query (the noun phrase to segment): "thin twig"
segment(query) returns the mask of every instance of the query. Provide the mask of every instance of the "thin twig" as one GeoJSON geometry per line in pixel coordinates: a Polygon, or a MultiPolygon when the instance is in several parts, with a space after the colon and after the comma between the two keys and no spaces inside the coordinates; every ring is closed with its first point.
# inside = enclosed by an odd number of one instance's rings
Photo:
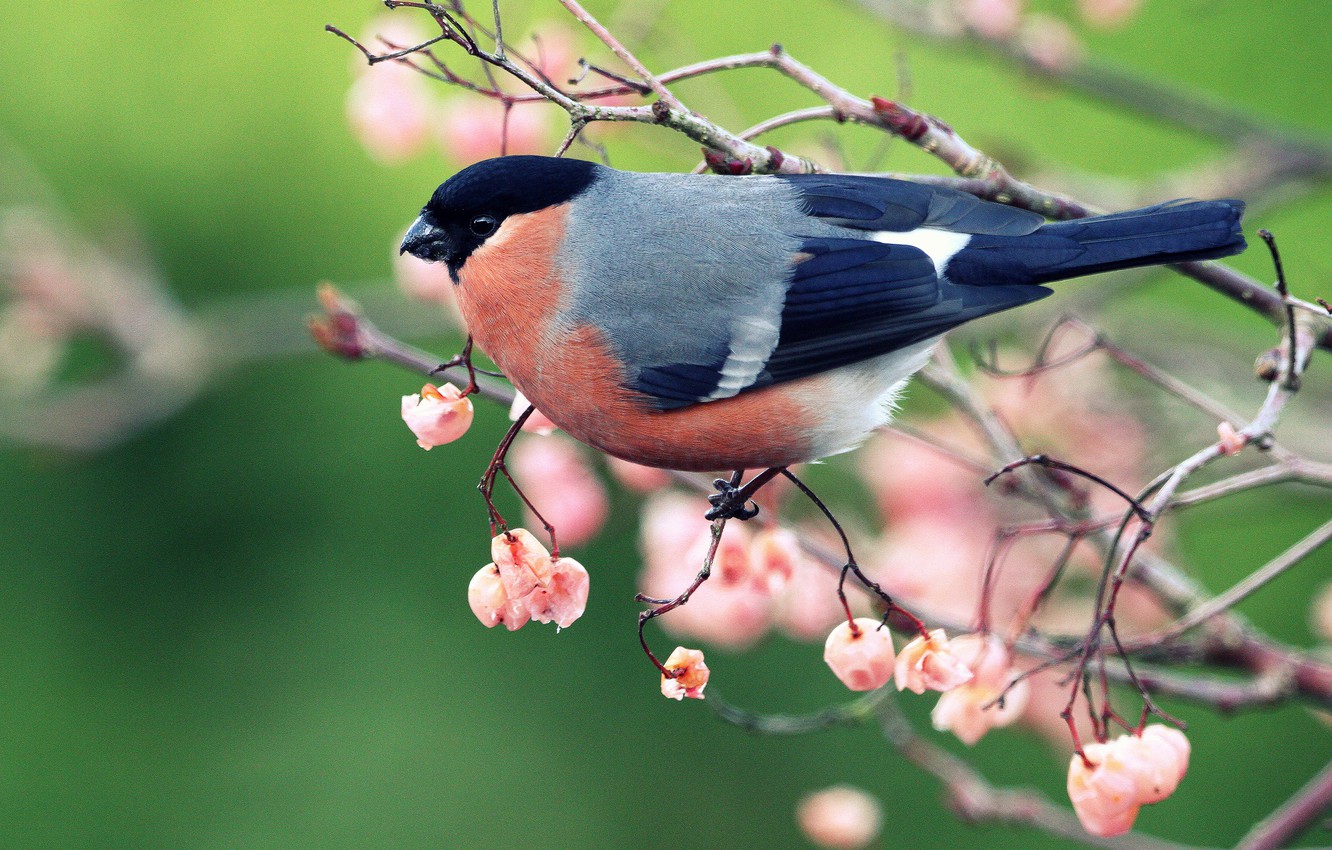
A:
{"type": "Polygon", "coordinates": [[[1332,536],[1332,520],[1329,520],[1278,556],[1250,574],[1227,590],[1197,607],[1165,628],[1134,640],[1130,646],[1136,648],[1168,642],[1217,615],[1228,610],[1272,581],[1327,542],[1332,536]]]}

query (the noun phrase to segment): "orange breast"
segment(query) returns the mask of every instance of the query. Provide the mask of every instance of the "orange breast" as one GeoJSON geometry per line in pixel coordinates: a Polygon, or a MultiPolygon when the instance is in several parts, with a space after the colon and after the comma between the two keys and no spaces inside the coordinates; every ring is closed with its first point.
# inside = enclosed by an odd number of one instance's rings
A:
{"type": "Polygon", "coordinates": [[[508,217],[500,231],[470,257],[460,272],[459,303],[473,338],[535,406],[576,439],[611,454],[634,462],[675,469],[707,471],[787,465],[809,459],[810,433],[822,417],[799,399],[819,397],[809,378],[675,411],[660,412],[623,387],[624,373],[600,332],[592,327],[553,328],[563,289],[561,276],[551,261],[557,256],[567,207],[560,205],[539,212],[508,217]]]}

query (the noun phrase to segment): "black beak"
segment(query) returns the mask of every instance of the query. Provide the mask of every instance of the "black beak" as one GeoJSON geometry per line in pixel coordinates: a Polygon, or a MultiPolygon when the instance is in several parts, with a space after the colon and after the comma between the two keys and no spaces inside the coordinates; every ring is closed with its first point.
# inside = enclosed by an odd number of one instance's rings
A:
{"type": "Polygon", "coordinates": [[[448,237],[444,230],[427,221],[426,216],[422,214],[413,224],[407,232],[400,246],[400,253],[409,253],[423,260],[432,262],[448,260],[452,253],[448,237]]]}

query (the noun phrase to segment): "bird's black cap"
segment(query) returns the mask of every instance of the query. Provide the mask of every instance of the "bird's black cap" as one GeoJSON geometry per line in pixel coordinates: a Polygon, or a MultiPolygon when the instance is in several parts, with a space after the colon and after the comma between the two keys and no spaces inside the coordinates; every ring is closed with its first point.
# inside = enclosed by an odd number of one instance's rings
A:
{"type": "Polygon", "coordinates": [[[452,212],[487,212],[506,215],[532,212],[573,199],[590,185],[599,166],[582,160],[537,156],[510,156],[481,161],[459,172],[436,189],[425,209],[437,215],[452,212]]]}
{"type": "Polygon", "coordinates": [[[537,156],[510,156],[481,161],[461,171],[439,186],[402,242],[401,251],[428,261],[445,261],[456,281],[458,271],[466,260],[499,226],[507,216],[534,212],[572,200],[592,185],[600,165],[579,160],[537,156]]]}

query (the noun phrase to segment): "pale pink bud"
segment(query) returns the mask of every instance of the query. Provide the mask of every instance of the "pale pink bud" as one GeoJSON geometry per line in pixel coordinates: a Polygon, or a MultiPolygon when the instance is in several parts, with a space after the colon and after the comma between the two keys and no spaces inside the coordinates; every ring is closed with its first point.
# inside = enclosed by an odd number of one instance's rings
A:
{"type": "Polygon", "coordinates": [[[983,37],[991,39],[1007,39],[1015,34],[1021,21],[1024,3],[1020,0],[964,0],[960,10],[963,19],[968,27],[983,37]]]}
{"type": "Polygon", "coordinates": [[[552,567],[549,551],[537,541],[531,533],[521,527],[499,533],[493,538],[491,549],[492,559],[498,569],[509,599],[523,599],[538,585],[546,583],[551,575],[552,567]]]}
{"type": "Polygon", "coordinates": [[[965,744],[972,746],[991,729],[1005,727],[1018,720],[1029,701],[1030,685],[1024,680],[1016,684],[1005,693],[1002,707],[996,700],[1003,691],[1003,686],[993,686],[988,684],[968,683],[942,694],[931,714],[932,726],[939,731],[950,731],[965,744]]]}
{"type": "Polygon", "coordinates": [[[663,695],[671,699],[680,700],[686,697],[700,699],[704,698],[703,692],[709,677],[709,670],[704,660],[704,655],[701,651],[678,646],[671,654],[663,665],[669,672],[679,674],[671,676],[663,674],[661,678],[661,688],[663,695]]]}
{"type": "Polygon", "coordinates": [[[426,384],[420,393],[402,397],[401,415],[404,421],[417,438],[418,445],[427,450],[456,440],[467,431],[473,421],[473,407],[471,402],[455,385],[447,384],[438,388],[431,384],[426,384]]]}
{"type": "Polygon", "coordinates": [[[926,689],[944,692],[970,681],[973,677],[971,670],[954,655],[944,629],[935,629],[926,636],[918,636],[909,642],[897,659],[895,674],[897,690],[908,689],[917,694],[922,694],[926,689]]]}
{"type": "Polygon", "coordinates": [[[1118,835],[1130,830],[1137,816],[1140,807],[1137,777],[1112,754],[1113,746],[1108,744],[1090,744],[1084,747],[1085,759],[1075,753],[1070,762],[1067,784],[1067,790],[1075,812],[1083,826],[1090,834],[1103,837],[1118,835]]]}
{"type": "Polygon", "coordinates": [[[635,463],[612,456],[606,456],[607,467],[613,477],[625,488],[642,493],[652,492],[670,484],[671,476],[667,470],[635,463]]]}
{"type": "Polygon", "coordinates": [[[492,563],[484,567],[473,576],[468,588],[468,601],[472,611],[482,623],[489,628],[502,622],[511,632],[520,628],[528,621],[530,615],[521,600],[510,600],[505,589],[504,582],[496,565],[492,563]]]}
{"type": "Polygon", "coordinates": [[[375,159],[386,164],[396,164],[411,158],[422,150],[429,137],[432,105],[425,77],[413,72],[402,73],[397,69],[382,64],[354,81],[348,92],[346,106],[348,119],[355,136],[375,159]]]}
{"type": "Polygon", "coordinates": [[[760,591],[771,594],[780,593],[792,579],[797,565],[803,556],[799,540],[794,532],[785,528],[772,527],[763,529],[754,536],[751,545],[751,560],[755,584],[760,591]]]}
{"type": "Polygon", "coordinates": [[[1240,453],[1246,445],[1246,441],[1236,430],[1232,424],[1227,421],[1222,421],[1217,425],[1218,445],[1223,455],[1232,456],[1240,453]]]}
{"type": "Polygon", "coordinates": [[[1044,14],[1033,14],[1028,17],[1021,28],[1020,41],[1027,54],[1037,65],[1052,71],[1066,70],[1082,60],[1083,48],[1077,36],[1068,24],[1057,18],[1044,14]]]}
{"type": "Polygon", "coordinates": [[[1142,4],[1142,0],[1078,0],[1078,9],[1081,16],[1088,24],[1103,29],[1114,29],[1124,26],[1138,13],[1142,4]]]}
{"type": "Polygon", "coordinates": [[[1189,760],[1190,746],[1186,736],[1178,729],[1154,723],[1144,729],[1141,737],[1125,736],[1120,739],[1122,748],[1138,758],[1139,800],[1144,804],[1159,802],[1172,794],[1187,771],[1189,760]]]}
{"type": "Polygon", "coordinates": [[[814,844],[834,850],[857,850],[870,844],[878,835],[882,824],[882,812],[878,801],[868,793],[858,788],[843,785],[832,787],[806,795],[799,803],[796,812],[796,820],[803,833],[814,844]]]}
{"type": "MultiPolygon", "coordinates": [[[[604,486],[589,465],[585,450],[571,439],[560,433],[544,437],[527,437],[518,441],[510,454],[510,468],[526,496],[545,519],[556,529],[557,539],[561,544],[577,546],[593,538],[602,528],[609,514],[609,502],[604,486]]],[[[529,512],[529,523],[536,520],[529,512]]]]}
{"type": "MultiPolygon", "coordinates": [[[[525,420],[521,430],[541,436],[548,436],[559,428],[540,410],[534,409],[529,417],[525,420]]],[[[532,403],[520,392],[516,392],[509,413],[509,420],[514,423],[532,403]]]]}
{"type": "Polygon", "coordinates": [[[541,104],[531,103],[519,104],[511,108],[506,119],[505,111],[499,102],[470,95],[462,95],[448,102],[439,124],[438,140],[444,153],[458,162],[473,162],[500,155],[529,154],[543,152],[550,142],[553,112],[541,104]]]}
{"type": "Polygon", "coordinates": [[[572,558],[562,557],[552,563],[552,571],[544,586],[539,584],[523,601],[531,618],[542,623],[555,622],[559,628],[566,628],[582,616],[586,608],[590,583],[588,572],[581,564],[572,558]]]}
{"type": "Polygon", "coordinates": [[[894,649],[890,631],[878,621],[870,618],[857,618],[853,622],[843,621],[830,632],[825,643],[824,659],[833,672],[851,691],[875,690],[888,682],[893,676],[894,649]]]}

